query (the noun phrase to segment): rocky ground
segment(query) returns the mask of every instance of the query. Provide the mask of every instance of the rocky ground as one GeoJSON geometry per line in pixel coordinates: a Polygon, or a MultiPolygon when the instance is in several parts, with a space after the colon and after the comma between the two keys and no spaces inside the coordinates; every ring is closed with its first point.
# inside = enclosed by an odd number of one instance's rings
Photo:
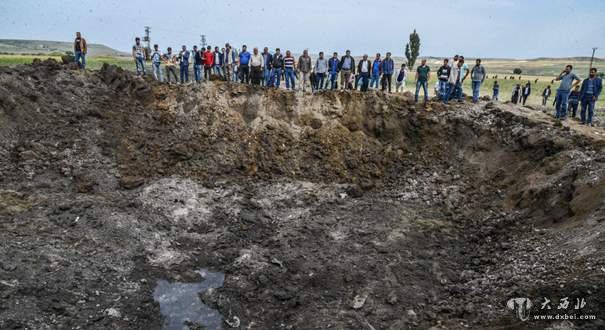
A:
{"type": "MultiPolygon", "coordinates": [[[[98,72],[78,72],[50,60],[0,71],[0,329],[160,329],[165,322],[153,293],[159,281],[194,283],[204,280],[196,270],[205,269],[224,274],[222,287],[199,293],[202,302],[222,315],[222,328],[261,329],[487,329],[602,329],[605,325],[605,130],[578,126],[575,122],[558,123],[541,111],[488,102],[455,104],[447,107],[437,103],[414,105],[409,95],[388,95],[378,92],[324,92],[313,95],[216,82],[193,86],[163,86],[108,65],[98,72]],[[520,321],[506,305],[509,298],[529,297],[534,305],[530,312],[596,315],[597,320],[520,321]],[[568,310],[556,310],[560,299],[569,297],[568,310]],[[543,298],[551,299],[552,310],[540,310],[543,298]],[[573,308],[577,297],[587,301],[581,311],[573,308]]],[[[192,330],[205,324],[186,324],[192,330]]]]}

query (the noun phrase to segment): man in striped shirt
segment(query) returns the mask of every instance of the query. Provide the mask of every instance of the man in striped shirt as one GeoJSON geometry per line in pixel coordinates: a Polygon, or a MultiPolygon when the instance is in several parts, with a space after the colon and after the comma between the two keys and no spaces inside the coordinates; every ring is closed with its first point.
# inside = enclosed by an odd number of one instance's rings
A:
{"type": "Polygon", "coordinates": [[[287,50],[286,52],[286,56],[284,58],[285,80],[286,84],[286,89],[290,89],[294,90],[295,88],[295,60],[290,51],[291,50],[287,50]]]}

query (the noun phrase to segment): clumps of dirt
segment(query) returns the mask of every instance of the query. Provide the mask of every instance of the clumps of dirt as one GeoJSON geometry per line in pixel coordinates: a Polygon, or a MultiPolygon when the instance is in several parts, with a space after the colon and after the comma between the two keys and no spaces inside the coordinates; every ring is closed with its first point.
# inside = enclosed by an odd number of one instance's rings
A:
{"type": "Polygon", "coordinates": [[[163,85],[107,64],[99,72],[72,70],[53,61],[37,61],[31,65],[0,69],[0,328],[160,328],[163,321],[152,293],[158,280],[199,283],[197,270],[202,268],[226,274],[223,287],[202,293],[201,301],[222,314],[226,327],[375,329],[496,327],[537,328],[574,326],[587,329],[604,327],[603,306],[605,199],[605,133],[600,129],[557,124],[541,111],[488,102],[447,106],[430,102],[427,107],[414,104],[410,95],[390,95],[379,92],[324,91],[313,95],[221,82],[184,86],[163,85]],[[545,296],[555,300],[566,296],[586,299],[585,314],[597,314],[598,320],[562,322],[534,321],[523,323],[505,306],[509,298],[528,297],[536,304],[545,296]]]}

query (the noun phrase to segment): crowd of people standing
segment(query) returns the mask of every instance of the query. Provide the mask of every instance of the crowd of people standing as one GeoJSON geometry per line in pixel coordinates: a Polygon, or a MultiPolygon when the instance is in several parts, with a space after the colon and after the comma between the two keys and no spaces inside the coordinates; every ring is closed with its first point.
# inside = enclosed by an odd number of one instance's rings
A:
{"type": "MultiPolygon", "coordinates": [[[[209,81],[213,75],[222,80],[279,88],[283,79],[286,89],[295,91],[297,84],[303,92],[310,86],[311,91],[343,89],[367,91],[370,87],[392,93],[393,76],[395,78],[395,93],[403,89],[408,75],[408,69],[405,63],[396,71],[394,61],[388,51],[384,58],[378,52],[371,61],[366,53],[357,64],[348,49],[342,57],[335,51],[329,59],[321,51],[314,62],[306,49],[296,60],[289,49],[283,55],[280,48],[276,48],[272,54],[266,46],[261,53],[255,46],[250,53],[244,44],[239,52],[227,42],[222,48],[209,46],[200,48],[193,46],[191,52],[184,44],[177,54],[169,46],[163,54],[155,44],[150,55],[153,76],[160,81],[189,83],[190,64],[193,63],[193,82],[209,81]],[[179,74],[177,79],[177,67],[179,74]]],[[[580,118],[582,124],[592,124],[595,104],[602,89],[602,80],[598,77],[596,68],[591,68],[589,77],[582,81],[572,70],[572,66],[568,64],[555,80],[562,82],[556,92],[554,103],[556,118],[564,120],[568,117],[568,109],[574,118],[581,103],[580,118]]],[[[446,104],[452,100],[463,101],[463,84],[466,79],[471,79],[472,102],[478,102],[481,87],[487,77],[487,71],[479,58],[471,68],[465,62],[464,56],[456,55],[452,58],[446,58],[436,72],[437,80],[435,87],[436,96],[446,104]]],[[[415,72],[415,101],[418,102],[420,90],[424,92],[424,102],[428,102],[428,82],[431,76],[431,68],[426,64],[426,59],[422,59],[415,72]]],[[[138,75],[147,75],[145,61],[147,53],[138,36],[132,48],[132,54],[138,75]]],[[[75,60],[82,69],[86,67],[86,41],[78,31],[74,44],[75,60]]],[[[511,102],[525,104],[532,91],[532,84],[528,81],[524,86],[517,84],[513,87],[511,102]]],[[[542,92],[542,105],[546,105],[552,92],[549,84],[542,92]]],[[[499,100],[500,87],[496,79],[492,89],[492,100],[499,100]]]]}

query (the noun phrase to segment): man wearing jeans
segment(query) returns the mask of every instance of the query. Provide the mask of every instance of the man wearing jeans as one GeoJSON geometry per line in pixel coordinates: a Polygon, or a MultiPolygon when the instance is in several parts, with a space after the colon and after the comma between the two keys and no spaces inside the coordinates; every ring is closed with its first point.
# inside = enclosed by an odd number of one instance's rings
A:
{"type": "Polygon", "coordinates": [[[371,72],[371,68],[372,64],[371,63],[368,59],[368,55],[364,54],[362,59],[358,64],[357,73],[358,71],[359,77],[357,81],[361,80],[361,91],[364,92],[368,90],[369,81],[371,72]]]}
{"type": "Polygon", "coordinates": [[[381,54],[377,53],[375,58],[372,64],[370,87],[378,89],[380,77],[381,75],[382,65],[381,54]]]}
{"type": "Polygon", "coordinates": [[[430,68],[426,64],[426,59],[422,59],[421,64],[417,69],[416,76],[415,102],[418,102],[418,99],[420,87],[422,87],[424,92],[424,103],[428,102],[428,81],[430,78],[430,68]]]}
{"type": "Polygon", "coordinates": [[[382,73],[382,91],[386,91],[388,85],[388,92],[391,93],[392,77],[392,76],[394,72],[394,62],[392,58],[391,57],[391,53],[387,51],[385,59],[382,61],[382,65],[381,69],[382,73]]]}
{"type": "Polygon", "coordinates": [[[481,84],[482,84],[486,76],[486,72],[484,66],[481,65],[481,59],[476,59],[476,65],[472,68],[471,72],[472,90],[473,95],[472,100],[473,103],[477,103],[479,97],[481,84]]]}
{"type": "Polygon", "coordinates": [[[194,76],[195,82],[200,82],[201,79],[202,81],[202,68],[203,62],[202,53],[198,50],[197,46],[193,46],[193,52],[192,50],[193,55],[194,63],[193,69],[194,67],[194,76]]]}
{"type": "Polygon", "coordinates": [[[271,67],[273,56],[269,51],[268,47],[264,47],[262,55],[264,64],[263,73],[263,78],[261,82],[262,86],[269,86],[271,78],[271,67]]]}
{"type": "Polygon", "coordinates": [[[297,65],[298,70],[301,74],[301,81],[303,93],[306,89],[307,81],[309,81],[309,76],[311,72],[312,68],[312,65],[311,58],[308,54],[308,50],[304,49],[302,54],[299,58],[297,65]]]}
{"type": "Polygon", "coordinates": [[[581,94],[580,98],[582,102],[581,113],[580,112],[581,120],[581,124],[592,126],[592,122],[594,111],[594,106],[596,101],[602,90],[602,79],[597,76],[597,68],[591,68],[590,70],[589,77],[583,81],[580,93],[581,94]]]}
{"type": "Polygon", "coordinates": [[[85,69],[86,63],[87,44],[85,39],[81,37],[81,33],[80,32],[76,32],[76,37],[74,43],[74,49],[75,61],[80,69],[85,69]]]}
{"type": "Polygon", "coordinates": [[[249,83],[250,79],[250,73],[249,64],[251,56],[251,54],[247,51],[247,47],[248,46],[244,45],[242,47],[242,51],[239,55],[239,66],[238,71],[240,78],[240,82],[243,83],[249,83]]]}
{"type": "Polygon", "coordinates": [[[271,77],[268,86],[273,87],[279,88],[282,75],[284,68],[284,58],[280,52],[280,48],[276,48],[275,53],[272,58],[271,65],[271,77]]]}
{"type": "Polygon", "coordinates": [[[449,85],[448,87],[449,91],[444,101],[447,104],[450,99],[455,98],[460,102],[462,102],[462,90],[461,86],[462,82],[462,68],[464,64],[464,61],[459,59],[454,66],[451,67],[450,75],[448,81],[449,85]]]}
{"type": "Polygon", "coordinates": [[[448,81],[450,76],[451,68],[448,64],[449,60],[447,58],[443,60],[443,65],[438,69],[437,74],[439,85],[439,95],[441,100],[445,103],[447,103],[447,99],[449,92],[448,85],[449,85],[448,81]]]}
{"type": "Polygon", "coordinates": [[[340,62],[338,58],[338,53],[334,52],[332,57],[328,62],[328,66],[330,85],[332,90],[336,89],[336,84],[338,76],[338,73],[340,69],[340,62]]]}
{"type": "Polygon", "coordinates": [[[161,69],[162,55],[157,44],[154,44],[154,50],[151,56],[152,66],[152,72],[155,79],[161,82],[163,81],[163,77],[161,69]]]}
{"type": "Polygon", "coordinates": [[[555,98],[556,105],[555,110],[555,117],[562,120],[566,120],[567,114],[568,98],[570,93],[573,86],[580,82],[580,78],[578,76],[571,72],[573,68],[572,65],[567,65],[563,71],[559,75],[555,80],[561,81],[559,88],[557,90],[555,98]]]}
{"type": "Polygon", "coordinates": [[[140,38],[136,36],[135,41],[135,45],[133,45],[132,50],[132,55],[135,62],[136,67],[137,75],[146,75],[146,72],[144,64],[144,52],[143,47],[140,42],[140,38]]]}
{"type": "Polygon", "coordinates": [[[325,76],[328,70],[328,62],[324,57],[324,52],[320,52],[315,64],[315,81],[316,89],[319,90],[323,89],[325,76]]]}
{"type": "Polygon", "coordinates": [[[229,43],[225,43],[225,50],[223,53],[224,59],[223,57],[223,62],[224,74],[227,81],[232,81],[233,66],[235,62],[235,53],[232,49],[229,43]]]}
{"type": "Polygon", "coordinates": [[[295,88],[295,79],[296,81],[294,69],[295,71],[295,60],[290,51],[288,50],[286,51],[286,55],[284,58],[284,65],[286,89],[290,89],[290,87],[293,91],[295,88]]]}
{"type": "Polygon", "coordinates": [[[354,59],[350,54],[350,50],[346,50],[346,54],[341,58],[340,63],[341,79],[342,89],[347,89],[349,84],[349,80],[351,79],[351,76],[355,74],[355,63],[354,59]]]}
{"type": "Polygon", "coordinates": [[[185,45],[182,45],[182,49],[179,55],[180,63],[180,76],[181,84],[188,82],[189,74],[189,62],[190,52],[187,50],[185,45]]]}

